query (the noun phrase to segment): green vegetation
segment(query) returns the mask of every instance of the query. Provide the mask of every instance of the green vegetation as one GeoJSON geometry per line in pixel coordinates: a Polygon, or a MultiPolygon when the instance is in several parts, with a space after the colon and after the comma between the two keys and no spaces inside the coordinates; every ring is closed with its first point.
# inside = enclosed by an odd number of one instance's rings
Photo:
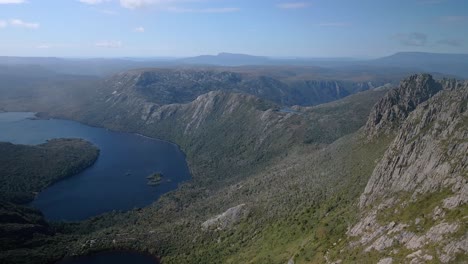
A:
{"type": "MultiPolygon", "coordinates": [[[[264,111],[266,106],[275,106],[270,102],[247,95],[217,92],[200,99],[213,103],[209,111],[203,112],[203,116],[193,116],[199,106],[197,102],[183,105],[171,105],[178,110],[165,112],[157,122],[148,122],[141,118],[141,114],[137,109],[143,105],[142,101],[129,101],[125,104],[102,105],[107,99],[98,97],[82,106],[65,111],[47,110],[53,116],[75,119],[89,124],[103,126],[113,129],[139,133],[176,142],[186,154],[193,177],[193,181],[182,184],[178,190],[164,195],[153,206],[124,213],[111,213],[76,224],[66,224],[54,225],[63,235],[29,250],[29,256],[42,255],[61,256],[71,252],[83,254],[108,249],[121,248],[145,251],[162,256],[166,263],[186,263],[249,262],[254,259],[260,262],[270,260],[283,263],[295,254],[299,256],[319,256],[310,250],[318,239],[303,245],[304,239],[308,242],[312,234],[319,233],[342,235],[348,218],[344,215],[333,220],[328,218],[336,210],[354,211],[350,209],[340,209],[358,196],[364,187],[375,163],[389,142],[383,139],[378,146],[366,145],[359,134],[352,136],[364,122],[373,104],[384,93],[370,91],[358,96],[349,97],[345,102],[313,108],[301,108],[302,115],[281,113],[270,110],[264,111]],[[231,229],[223,231],[206,232],[201,229],[202,222],[244,202],[249,211],[248,217],[231,229]],[[304,144],[307,128],[319,123],[323,129],[320,135],[304,144]],[[353,119],[332,113],[340,108],[342,113],[354,113],[353,119]],[[335,134],[325,141],[319,139],[336,130],[335,134]],[[338,133],[338,124],[349,128],[338,133]],[[323,224],[318,230],[314,228],[323,221],[329,221],[327,225],[323,224]],[[284,238],[277,243],[273,239],[284,238]],[[188,129],[190,123],[197,124],[188,129]],[[89,246],[91,240],[96,242],[89,246]]],[[[330,243],[325,241],[320,250],[330,243]]],[[[20,254],[11,249],[10,254],[20,254]]]]}
{"type": "Polygon", "coordinates": [[[321,105],[307,109],[308,117],[309,121],[304,140],[305,143],[324,143],[328,144],[345,135],[352,133],[362,127],[366,122],[370,107],[381,97],[385,94],[388,89],[376,89],[378,90],[355,94],[338,101],[327,104],[321,105]]]}
{"type": "MultiPolygon", "coordinates": [[[[0,263],[33,263],[30,258],[25,258],[25,252],[35,248],[40,252],[40,247],[51,243],[50,241],[64,241],[57,233],[57,229],[49,225],[38,210],[22,205],[31,201],[34,197],[35,193],[39,192],[51,184],[59,180],[73,175],[93,164],[99,155],[99,150],[89,142],[79,139],[53,139],[43,144],[31,146],[27,145],[16,145],[9,143],[0,143],[0,263]]],[[[60,251],[49,249],[46,255],[37,254],[34,261],[38,263],[45,262],[55,258],[60,251]]]]}
{"type": "Polygon", "coordinates": [[[438,192],[428,194],[418,197],[416,201],[411,201],[411,194],[407,193],[402,193],[398,195],[401,202],[397,205],[379,211],[377,215],[377,220],[383,225],[393,222],[398,223],[404,223],[410,225],[408,230],[418,234],[425,233],[428,229],[434,225],[435,221],[432,216],[433,211],[437,206],[441,206],[441,201],[449,196],[454,195],[450,189],[445,189],[438,192]],[[414,224],[415,218],[420,220],[419,224],[414,224]]]}
{"type": "MultiPolygon", "coordinates": [[[[279,106],[265,98],[261,99],[251,95],[218,91],[202,95],[194,102],[161,106],[155,103],[169,98],[159,97],[161,91],[152,75],[140,80],[140,86],[116,86],[121,79],[111,79],[90,99],[74,102],[69,105],[37,106],[34,110],[48,111],[51,116],[73,119],[89,124],[156,137],[177,143],[185,153],[194,179],[182,184],[176,191],[165,194],[151,206],[122,213],[113,212],[74,224],[52,224],[58,235],[36,244],[27,249],[10,249],[7,254],[19,256],[23,254],[29,258],[51,256],[49,260],[65,255],[82,254],[111,249],[126,249],[144,251],[160,256],[167,263],[285,263],[292,258],[298,263],[323,263],[326,255],[332,259],[344,259],[346,263],[377,262],[382,256],[374,251],[365,254],[359,247],[342,251],[352,240],[346,236],[346,230],[358,220],[357,201],[374,169],[393,138],[381,136],[369,142],[360,129],[365,122],[372,106],[385,91],[367,91],[336,102],[314,107],[298,107],[299,114],[278,113],[279,106]],[[242,203],[249,212],[234,226],[223,229],[202,229],[202,223],[242,203]],[[121,97],[111,95],[116,88],[123,93],[121,97]],[[151,89],[138,89],[144,86],[151,89]]],[[[387,215],[398,221],[406,221],[421,214],[416,209],[421,206],[433,208],[435,203],[430,198],[404,208],[402,216],[387,215]]],[[[455,218],[467,213],[464,207],[457,211],[447,213],[448,217],[455,218]]],[[[155,176],[148,180],[160,181],[160,177],[155,176]]],[[[191,94],[184,94],[184,98],[193,99],[191,94]]],[[[399,254],[405,257],[408,252],[402,250],[399,254]]],[[[425,208],[422,213],[428,215],[425,208]]],[[[177,84],[173,79],[168,81],[177,84]]]]}
{"type": "Polygon", "coordinates": [[[155,186],[159,185],[161,183],[163,176],[161,173],[157,172],[155,173],[154,173],[149,176],[147,176],[148,181],[148,185],[155,186]]]}
{"type": "Polygon", "coordinates": [[[34,146],[20,145],[16,145],[9,143],[0,143],[0,199],[16,203],[26,203],[30,201],[34,198],[35,194],[56,181],[75,174],[94,163],[99,154],[99,150],[88,142],[80,139],[53,139],[46,143],[34,146]]]}

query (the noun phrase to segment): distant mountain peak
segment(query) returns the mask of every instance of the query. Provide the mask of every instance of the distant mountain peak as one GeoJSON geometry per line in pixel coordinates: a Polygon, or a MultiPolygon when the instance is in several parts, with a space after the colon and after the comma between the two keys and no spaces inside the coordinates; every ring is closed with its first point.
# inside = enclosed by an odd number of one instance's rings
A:
{"type": "Polygon", "coordinates": [[[204,55],[182,59],[181,63],[194,64],[218,65],[229,66],[254,65],[256,64],[261,65],[266,64],[270,61],[268,57],[256,56],[245,54],[222,52],[215,55],[204,55]]]}

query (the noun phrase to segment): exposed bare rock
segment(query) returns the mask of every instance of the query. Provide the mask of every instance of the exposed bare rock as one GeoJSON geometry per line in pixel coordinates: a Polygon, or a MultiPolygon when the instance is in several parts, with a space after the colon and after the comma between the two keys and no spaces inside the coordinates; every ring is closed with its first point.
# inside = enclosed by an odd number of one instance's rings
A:
{"type": "Polygon", "coordinates": [[[389,258],[386,258],[379,260],[380,261],[376,264],[392,264],[393,262],[393,260],[390,256],[389,258]]]}
{"type": "Polygon", "coordinates": [[[391,131],[397,128],[416,107],[421,103],[427,100],[442,89],[441,83],[436,82],[429,74],[423,74],[419,75],[414,75],[402,81],[399,87],[392,90],[375,105],[366,124],[366,132],[369,138],[375,137],[377,135],[391,131]]]}
{"type": "Polygon", "coordinates": [[[426,254],[424,254],[422,250],[418,250],[418,251],[412,253],[407,256],[406,258],[411,259],[411,260],[410,264],[413,264],[426,263],[426,261],[430,261],[434,258],[430,255],[426,254]]]}
{"type": "Polygon", "coordinates": [[[378,251],[381,251],[392,246],[394,242],[394,239],[385,235],[384,235],[382,236],[381,236],[371,245],[365,249],[365,252],[368,252],[374,249],[378,251]]]}
{"type": "MultiPolygon", "coordinates": [[[[381,161],[377,166],[360,199],[360,207],[371,204],[379,197],[389,197],[398,192],[412,192],[414,196],[418,194],[435,191],[441,188],[454,185],[465,186],[466,178],[461,177],[468,168],[468,131],[466,127],[468,96],[468,83],[458,83],[448,82],[447,89],[438,94],[430,100],[423,103],[415,110],[401,126],[398,134],[381,161]],[[456,87],[452,90],[448,90],[452,85],[456,87]]],[[[411,87],[417,84],[433,87],[438,85],[432,84],[433,79],[423,76],[411,78],[413,84],[407,84],[411,87]],[[432,83],[429,86],[425,83],[432,83]]],[[[428,88],[430,92],[435,90],[428,88]]]]}
{"type": "Polygon", "coordinates": [[[224,230],[229,228],[240,221],[244,217],[246,216],[247,212],[245,203],[240,205],[230,208],[221,214],[214,217],[202,223],[202,229],[207,230],[224,230]]]}
{"type": "MultiPolygon", "coordinates": [[[[463,204],[464,204],[468,203],[468,182],[465,180],[462,188],[460,189],[456,195],[447,198],[443,200],[443,208],[448,209],[453,209],[463,204]]],[[[460,179],[459,183],[464,181],[460,179]]]]}
{"type": "Polygon", "coordinates": [[[122,93],[127,95],[130,91],[135,96],[146,98],[149,102],[160,105],[188,103],[194,100],[199,96],[214,91],[220,91],[250,94],[254,96],[281,104],[292,105],[314,105],[336,100],[358,92],[369,90],[384,84],[383,80],[360,82],[337,80],[319,80],[307,79],[289,80],[274,74],[263,73],[257,74],[251,72],[233,71],[225,69],[195,69],[181,68],[167,69],[156,68],[152,69],[140,69],[127,71],[113,76],[105,81],[105,86],[112,87],[115,95],[122,93]]]}
{"type": "MultiPolygon", "coordinates": [[[[437,206],[438,207],[434,208],[432,215],[432,219],[434,220],[438,220],[444,217],[445,216],[445,212],[441,207],[437,206]]],[[[420,223],[416,223],[414,224],[418,224],[420,223]]]]}
{"type": "Polygon", "coordinates": [[[468,251],[468,233],[464,233],[466,234],[461,238],[450,242],[443,248],[443,252],[439,258],[439,260],[443,263],[447,263],[453,260],[457,254],[466,254],[468,251]]]}
{"type": "Polygon", "coordinates": [[[443,222],[441,224],[434,226],[425,234],[421,236],[414,235],[405,245],[407,249],[416,249],[420,248],[426,244],[430,242],[435,243],[442,241],[444,235],[448,235],[454,233],[460,226],[456,223],[451,224],[443,222]]]}
{"type": "Polygon", "coordinates": [[[390,92],[375,108],[366,126],[367,135],[371,138],[377,134],[381,135],[384,130],[394,130],[396,135],[383,157],[374,170],[358,203],[362,211],[361,219],[348,230],[348,236],[357,238],[350,243],[350,247],[363,246],[364,252],[377,251],[383,256],[402,250],[413,250],[402,262],[421,263],[437,260],[443,263],[453,261],[457,255],[468,253],[467,233],[460,239],[460,233],[466,232],[467,218],[465,209],[468,199],[468,83],[451,80],[435,81],[429,75],[417,75],[403,81],[399,88],[390,92]],[[432,207],[422,214],[412,205],[417,202],[424,204],[428,198],[432,207]],[[392,219],[378,217],[384,213],[392,219]],[[399,218],[399,213],[406,213],[405,218],[399,218]],[[453,219],[453,211],[457,211],[458,217],[453,219]],[[393,219],[405,219],[403,223],[393,219]]]}

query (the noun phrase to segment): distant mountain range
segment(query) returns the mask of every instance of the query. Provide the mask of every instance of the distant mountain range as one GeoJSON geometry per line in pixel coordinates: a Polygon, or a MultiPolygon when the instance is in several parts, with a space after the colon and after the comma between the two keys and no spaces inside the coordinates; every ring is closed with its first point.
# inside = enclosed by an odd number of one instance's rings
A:
{"type": "Polygon", "coordinates": [[[244,54],[224,53],[220,53],[217,55],[204,55],[193,57],[186,58],[179,60],[180,63],[193,64],[203,64],[218,65],[228,66],[251,65],[259,65],[270,64],[275,61],[267,57],[248,55],[244,54]]]}
{"type": "Polygon", "coordinates": [[[369,65],[387,66],[405,68],[412,68],[429,72],[433,71],[438,72],[447,73],[466,78],[468,78],[468,54],[450,54],[434,53],[412,52],[401,52],[393,55],[369,61],[369,65]]]}
{"type": "Polygon", "coordinates": [[[332,68],[347,68],[366,67],[370,69],[377,67],[406,69],[409,72],[425,72],[440,73],[459,77],[460,78],[468,78],[468,54],[422,53],[424,52],[401,52],[389,56],[376,59],[364,60],[355,60],[347,58],[278,58],[229,53],[220,53],[217,55],[203,55],[194,57],[180,58],[150,58],[146,59],[136,58],[114,58],[104,59],[100,58],[88,59],[72,59],[48,57],[0,57],[0,65],[38,65],[50,70],[61,73],[89,75],[106,75],[137,68],[161,67],[202,66],[258,66],[314,66],[332,68]]]}

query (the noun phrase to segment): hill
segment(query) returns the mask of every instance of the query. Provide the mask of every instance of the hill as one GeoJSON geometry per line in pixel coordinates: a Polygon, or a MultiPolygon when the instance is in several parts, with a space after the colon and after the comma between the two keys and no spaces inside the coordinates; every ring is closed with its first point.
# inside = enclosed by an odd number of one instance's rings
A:
{"type": "MultiPolygon", "coordinates": [[[[429,258],[443,262],[462,261],[465,255],[464,221],[466,201],[463,195],[466,182],[466,134],[467,84],[451,80],[435,81],[428,75],[417,75],[404,80],[398,89],[392,90],[376,104],[371,112],[371,107],[361,113],[366,116],[372,113],[364,129],[365,118],[352,129],[331,140],[321,141],[316,137],[306,144],[304,140],[305,132],[313,120],[322,121],[327,113],[336,113],[339,108],[359,114],[354,108],[372,91],[346,98],[347,102],[337,102],[305,109],[295,108],[296,113],[280,113],[259,109],[246,111],[241,102],[262,103],[251,96],[210,93],[185,106],[176,105],[151,117],[152,122],[138,127],[153,127],[144,133],[160,133],[158,127],[173,118],[186,126],[164,127],[169,131],[184,131],[182,135],[172,138],[188,153],[187,157],[194,171],[194,182],[164,197],[153,207],[120,215],[110,215],[83,225],[110,226],[86,235],[79,244],[92,240],[97,242],[86,248],[75,247],[74,252],[82,253],[104,248],[125,247],[157,253],[166,263],[223,262],[285,263],[289,260],[299,263],[323,263],[327,259],[353,262],[378,261],[391,258],[399,262],[429,258]],[[382,114],[389,109],[407,109],[400,119],[381,119],[376,122],[374,116],[395,116],[382,114]],[[397,122],[377,134],[369,133],[381,122],[397,122]],[[195,122],[191,123],[184,119],[185,113],[192,113],[195,122]],[[432,168],[416,177],[410,176],[428,166],[432,168]],[[116,236],[122,232],[135,239],[129,242],[126,237],[116,236]],[[380,230],[392,231],[392,237],[384,236],[380,230]],[[240,128],[229,126],[245,119],[240,128]],[[221,124],[228,130],[218,130],[216,124],[221,124]],[[415,209],[422,207],[430,211],[422,213],[415,209]],[[208,148],[195,142],[209,143],[208,148]],[[447,127],[447,117],[454,122],[447,127]],[[436,235],[448,231],[447,237],[436,235]],[[198,131],[203,131],[203,137],[197,137],[198,131]],[[198,157],[212,158],[209,162],[198,157]],[[394,214],[394,209],[403,214],[394,214]]],[[[329,122],[322,123],[328,130],[322,130],[322,135],[327,135],[336,128],[334,120],[341,115],[331,115],[329,122]]],[[[338,122],[356,122],[347,117],[338,122]]],[[[120,115],[119,122],[129,123],[120,115]]]]}
{"type": "Polygon", "coordinates": [[[327,69],[338,74],[342,71],[353,72],[357,70],[373,73],[396,73],[407,75],[422,72],[427,72],[432,74],[468,78],[467,65],[467,54],[455,54],[412,52],[401,52],[388,56],[374,59],[322,58],[280,58],[257,56],[244,54],[222,53],[215,55],[205,55],[183,58],[66,58],[44,57],[22,57],[0,56],[0,66],[12,67],[27,66],[41,67],[46,70],[60,74],[94,76],[108,76],[121,72],[141,68],[188,68],[213,67],[237,67],[256,66],[255,68],[269,67],[300,68],[314,67],[327,69]]]}
{"type": "Polygon", "coordinates": [[[464,78],[468,78],[468,54],[453,54],[435,53],[413,52],[401,52],[392,55],[374,60],[369,62],[370,65],[388,66],[404,68],[410,68],[421,71],[430,72],[438,72],[455,75],[464,78]]]}
{"type": "MultiPolygon", "coordinates": [[[[33,199],[36,194],[51,184],[62,179],[73,175],[93,164],[99,155],[99,150],[88,142],[80,139],[55,139],[43,144],[31,146],[27,145],[17,145],[0,141],[0,246],[0,263],[13,263],[18,260],[14,255],[10,255],[9,251],[14,250],[20,252],[25,251],[37,244],[46,244],[55,239],[57,230],[45,221],[41,212],[26,205],[33,199]]],[[[36,256],[38,263],[54,257],[52,252],[48,257],[36,256]]],[[[27,262],[29,258],[22,256],[21,260],[27,262]]]]}
{"type": "MultiPolygon", "coordinates": [[[[467,83],[453,80],[437,80],[426,74],[412,76],[403,80],[397,88],[382,87],[356,93],[334,102],[313,106],[295,106],[288,109],[258,92],[228,87],[225,80],[257,80],[264,69],[258,69],[245,76],[241,69],[228,71],[179,69],[142,69],[118,74],[94,86],[82,89],[68,88],[71,94],[80,94],[79,100],[62,100],[74,96],[58,97],[56,103],[40,104],[31,100],[20,105],[30,110],[43,111],[52,116],[77,120],[88,124],[160,138],[177,143],[186,154],[193,177],[193,181],[182,184],[178,190],[165,195],[151,206],[122,213],[113,212],[72,226],[65,225],[63,234],[54,241],[36,245],[27,250],[27,256],[43,256],[46,251],[52,256],[73,255],[111,249],[126,249],[148,252],[161,257],[165,263],[287,263],[323,263],[327,261],[362,262],[376,262],[390,258],[398,263],[427,258],[445,262],[464,260],[466,201],[464,197],[466,181],[466,143],[467,83]],[[171,95],[174,91],[197,91],[197,81],[201,84],[199,94],[171,95]],[[175,77],[182,86],[164,90],[175,77]],[[212,89],[206,83],[215,83],[224,88],[212,89]],[[409,246],[405,237],[418,240],[409,246]],[[415,208],[426,208],[421,215],[415,208]],[[390,231],[395,235],[386,235],[381,230],[390,231]],[[448,236],[436,235],[447,230],[448,236]],[[441,213],[434,219],[434,211],[441,213]]],[[[271,75],[286,83],[302,76],[299,72],[282,70],[271,75]]],[[[16,256],[25,255],[23,251],[10,249],[9,254],[16,256]]],[[[5,107],[19,107],[13,103],[5,107]]]]}

